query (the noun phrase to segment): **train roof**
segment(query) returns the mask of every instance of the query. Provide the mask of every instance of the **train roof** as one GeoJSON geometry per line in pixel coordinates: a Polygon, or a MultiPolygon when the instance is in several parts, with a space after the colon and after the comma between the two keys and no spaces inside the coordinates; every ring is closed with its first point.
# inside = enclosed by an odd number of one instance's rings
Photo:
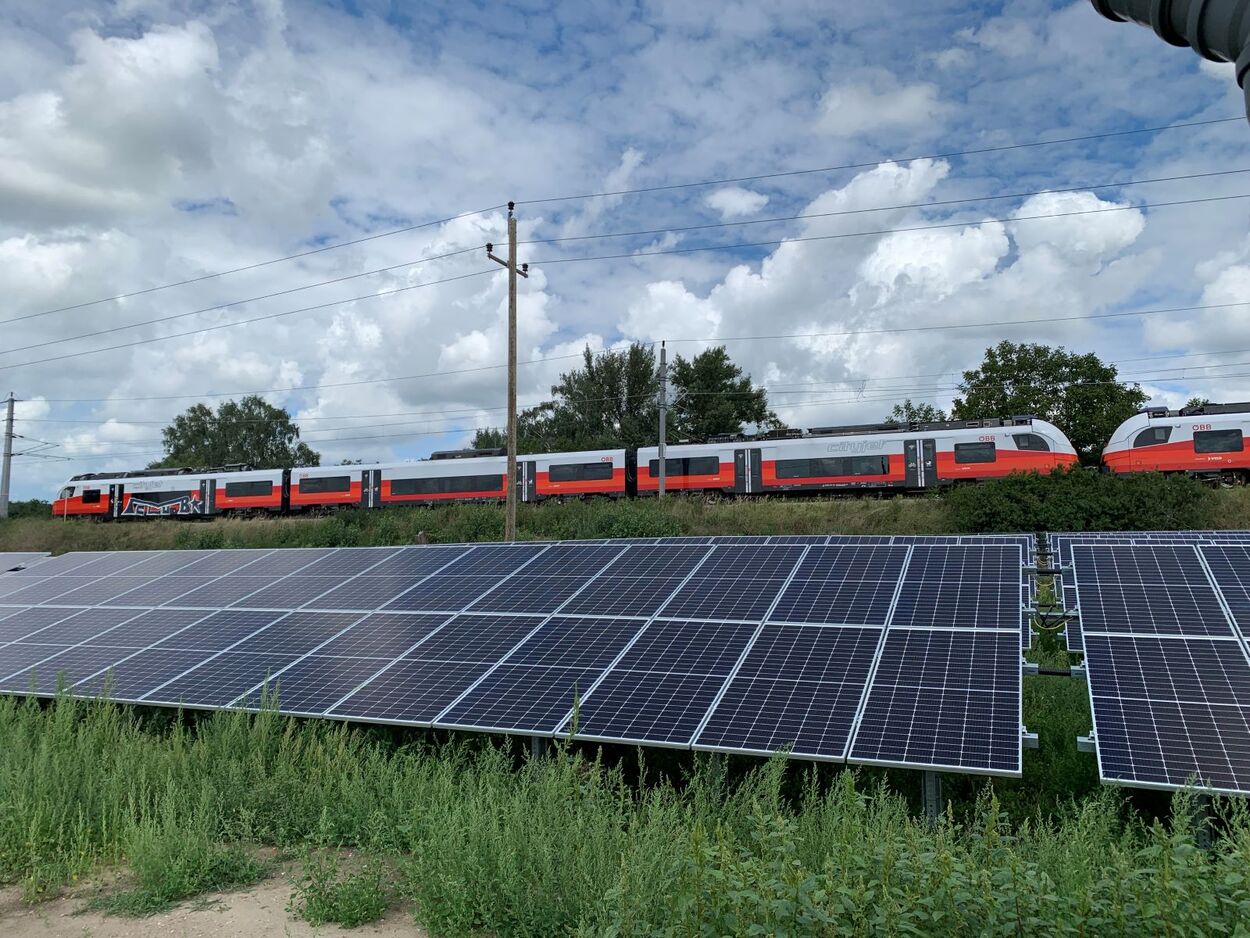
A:
{"type": "Polygon", "coordinates": [[[1250,402],[1237,402],[1235,403],[1207,403],[1191,407],[1170,410],[1165,407],[1149,407],[1139,410],[1138,414],[1144,414],[1151,418],[1168,417],[1214,416],[1227,414],[1250,413],[1250,402]]]}
{"type": "Polygon", "coordinates": [[[185,467],[150,469],[112,472],[86,473],[72,476],[69,481],[85,481],[101,479],[140,478],[155,478],[194,474],[254,471],[255,467],[245,464],[231,464],[222,466],[199,468],[185,467]]]}
{"type": "MultiPolygon", "coordinates": [[[[927,432],[946,430],[1031,426],[1033,422],[1042,419],[1033,415],[1020,415],[1007,418],[998,418],[920,422],[893,422],[839,426],[817,427],[805,430],[794,428],[772,431],[754,435],[741,435],[725,434],[713,436],[702,442],[710,443],[788,439],[805,439],[818,437],[927,432]]],[[[684,440],[680,442],[700,442],[684,440]]]]}

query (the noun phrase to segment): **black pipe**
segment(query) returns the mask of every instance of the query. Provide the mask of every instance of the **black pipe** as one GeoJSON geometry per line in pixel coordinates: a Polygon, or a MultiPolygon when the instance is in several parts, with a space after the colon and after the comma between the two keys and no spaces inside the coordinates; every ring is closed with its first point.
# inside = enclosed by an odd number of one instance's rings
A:
{"type": "Polygon", "coordinates": [[[1091,0],[1094,7],[1104,16],[1118,22],[1131,21],[1150,28],[1164,41],[1177,46],[1189,46],[1200,55],[1209,60],[1235,63],[1236,78],[1245,95],[1247,115],[1250,119],[1250,36],[1250,0],[1091,0]]]}

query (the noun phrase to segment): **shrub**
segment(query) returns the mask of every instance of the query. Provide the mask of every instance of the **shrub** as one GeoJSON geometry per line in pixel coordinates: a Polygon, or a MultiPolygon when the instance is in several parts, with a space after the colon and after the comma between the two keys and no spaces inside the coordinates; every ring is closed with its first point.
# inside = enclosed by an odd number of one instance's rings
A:
{"type": "Polygon", "coordinates": [[[1049,474],[1021,473],[977,484],[957,486],[946,494],[954,530],[972,533],[1050,531],[1163,530],[1199,528],[1211,525],[1216,493],[1203,484],[1186,476],[1147,473],[1119,476],[1094,471],[1057,469],[1049,474]]]}
{"type": "Polygon", "coordinates": [[[388,901],[384,867],[377,859],[368,860],[357,872],[342,876],[338,857],[333,853],[307,851],[305,855],[302,875],[295,888],[288,909],[315,926],[327,923],[336,923],[346,928],[353,928],[379,919],[386,911],[388,901]]]}

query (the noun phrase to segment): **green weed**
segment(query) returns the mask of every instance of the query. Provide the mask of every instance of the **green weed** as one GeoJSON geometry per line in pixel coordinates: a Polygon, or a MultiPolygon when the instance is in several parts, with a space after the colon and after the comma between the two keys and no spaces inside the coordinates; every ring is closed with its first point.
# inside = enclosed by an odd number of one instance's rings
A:
{"type": "Polygon", "coordinates": [[[343,875],[338,856],[332,852],[308,850],[305,854],[302,873],[295,887],[288,910],[314,925],[336,923],[346,928],[352,928],[377,920],[385,913],[389,902],[385,867],[377,858],[367,859],[358,871],[343,875]]]}

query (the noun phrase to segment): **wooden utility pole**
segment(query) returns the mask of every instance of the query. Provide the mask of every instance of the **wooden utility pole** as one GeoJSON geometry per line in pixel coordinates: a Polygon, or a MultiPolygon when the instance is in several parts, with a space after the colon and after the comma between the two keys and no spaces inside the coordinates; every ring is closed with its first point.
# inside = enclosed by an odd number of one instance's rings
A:
{"type": "Polygon", "coordinates": [[[667,379],[666,344],[662,341],[661,345],[659,367],[659,430],[658,453],[658,498],[664,498],[666,486],[666,429],[668,402],[667,397],[667,379]]]}
{"type": "Polygon", "coordinates": [[[2,461],[0,461],[0,519],[8,518],[9,513],[9,500],[11,473],[11,463],[13,452],[15,400],[14,393],[10,392],[7,401],[2,461]]]}
{"type": "Polygon", "coordinates": [[[507,261],[493,255],[493,243],[486,244],[488,257],[508,269],[508,371],[507,394],[507,472],[505,491],[505,541],[516,541],[517,483],[517,422],[516,392],[517,378],[517,276],[528,277],[528,264],[517,265],[517,223],[514,213],[515,203],[509,200],[507,220],[509,249],[507,261]]]}

